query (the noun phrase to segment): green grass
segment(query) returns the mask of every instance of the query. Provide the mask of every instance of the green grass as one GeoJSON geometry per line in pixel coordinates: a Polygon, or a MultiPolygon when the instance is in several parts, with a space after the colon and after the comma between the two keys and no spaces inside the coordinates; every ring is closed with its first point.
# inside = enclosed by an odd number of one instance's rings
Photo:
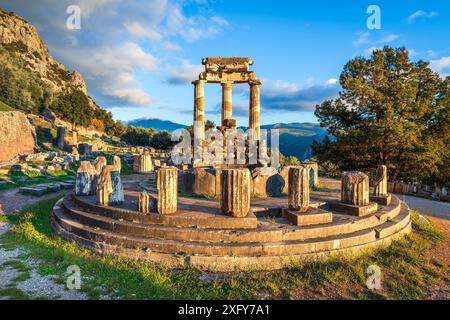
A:
{"type": "Polygon", "coordinates": [[[75,174],[75,169],[71,168],[67,170],[61,170],[57,172],[53,173],[43,174],[39,172],[27,170],[23,172],[12,172],[7,175],[0,174],[0,180],[4,180],[8,179],[9,182],[0,184],[0,190],[6,190],[20,187],[25,186],[29,186],[38,184],[56,182],[69,180],[73,178],[75,174]]]}
{"type": "MultiPolygon", "coordinates": [[[[284,270],[273,272],[252,272],[233,274],[221,274],[213,281],[204,281],[202,272],[195,270],[170,270],[122,258],[103,255],[95,255],[71,242],[66,241],[54,235],[49,222],[51,209],[56,199],[41,202],[14,216],[8,216],[8,221],[14,225],[12,231],[0,238],[0,245],[5,248],[23,247],[29,256],[40,259],[38,272],[43,275],[56,275],[62,284],[65,280],[65,273],[69,265],[79,265],[82,276],[82,291],[94,300],[104,293],[114,298],[133,299],[256,299],[263,297],[279,299],[296,299],[306,297],[325,298],[378,299],[419,299],[427,297],[427,287],[433,282],[445,281],[439,272],[442,268],[435,265],[443,262],[432,263],[425,258],[425,254],[443,239],[444,235],[435,230],[432,225],[423,225],[418,220],[417,213],[413,213],[413,232],[399,241],[394,242],[389,248],[376,250],[359,257],[341,257],[322,262],[313,262],[296,265],[284,270]],[[383,291],[371,291],[365,286],[367,266],[375,264],[381,268],[383,291]]],[[[19,296],[18,292],[11,292],[19,296]]]]}
{"type": "Polygon", "coordinates": [[[0,102],[0,112],[11,111],[15,111],[17,110],[13,108],[1,101],[0,102]]]}

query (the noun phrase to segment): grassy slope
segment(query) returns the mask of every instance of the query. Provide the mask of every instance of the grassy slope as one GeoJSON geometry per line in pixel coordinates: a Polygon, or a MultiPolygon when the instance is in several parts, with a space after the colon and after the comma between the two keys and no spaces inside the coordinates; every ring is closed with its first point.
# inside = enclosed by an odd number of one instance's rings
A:
{"type": "MultiPolygon", "coordinates": [[[[427,288],[441,284],[445,280],[442,275],[445,271],[445,263],[438,261],[428,261],[424,256],[444,237],[431,226],[418,223],[417,214],[413,215],[413,233],[386,249],[380,249],[357,258],[347,257],[338,258],[325,262],[306,263],[289,269],[275,272],[255,272],[226,275],[220,274],[205,274],[195,270],[184,270],[172,271],[122,258],[95,255],[54,235],[49,224],[50,212],[56,198],[35,205],[19,215],[8,217],[9,221],[15,224],[14,230],[0,239],[0,246],[12,249],[19,246],[26,248],[30,257],[40,258],[40,273],[60,276],[58,281],[65,282],[65,274],[67,267],[74,264],[80,267],[82,275],[82,290],[95,300],[102,293],[116,298],[139,299],[173,299],[178,298],[201,299],[260,299],[264,298],[299,299],[305,298],[408,299],[417,299],[429,297],[427,288]],[[367,277],[366,272],[367,266],[375,264],[381,268],[383,290],[376,292],[368,290],[365,284],[367,277]]],[[[13,296],[20,297],[20,293],[15,292],[13,296]]]]}
{"type": "Polygon", "coordinates": [[[5,111],[16,111],[16,110],[8,105],[1,101],[0,102],[0,112],[5,111]]]}

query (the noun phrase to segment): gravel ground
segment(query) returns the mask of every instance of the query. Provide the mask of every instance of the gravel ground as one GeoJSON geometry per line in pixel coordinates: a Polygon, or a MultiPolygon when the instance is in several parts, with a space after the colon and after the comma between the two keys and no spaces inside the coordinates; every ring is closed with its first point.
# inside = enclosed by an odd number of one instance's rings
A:
{"type": "MultiPolygon", "coordinates": [[[[24,250],[18,248],[11,250],[6,250],[0,246],[0,290],[4,289],[11,285],[15,286],[15,287],[28,295],[32,298],[61,299],[64,300],[83,300],[88,299],[88,296],[80,291],[76,290],[67,290],[66,285],[55,282],[56,276],[42,276],[37,271],[39,263],[36,261],[27,260],[24,256],[24,250]],[[26,266],[30,268],[30,277],[26,280],[13,283],[13,280],[22,274],[22,272],[18,271],[11,266],[6,266],[3,264],[10,261],[20,261],[26,266]]],[[[4,223],[0,223],[0,237],[8,231],[10,226],[4,223]]],[[[9,298],[0,295],[0,300],[9,298]]]]}
{"type": "MultiPolygon", "coordinates": [[[[0,289],[4,289],[12,284],[18,289],[30,296],[32,298],[39,298],[69,300],[84,300],[88,299],[88,296],[82,292],[77,290],[70,290],[66,289],[66,284],[55,283],[56,276],[42,276],[37,272],[38,262],[25,259],[23,256],[24,252],[22,249],[6,250],[0,247],[0,289]],[[20,261],[26,266],[30,268],[30,277],[26,280],[13,283],[13,279],[21,275],[21,273],[10,266],[4,266],[3,264],[9,261],[20,261]]],[[[7,299],[7,297],[2,297],[0,294],[0,299],[7,299]]]]}

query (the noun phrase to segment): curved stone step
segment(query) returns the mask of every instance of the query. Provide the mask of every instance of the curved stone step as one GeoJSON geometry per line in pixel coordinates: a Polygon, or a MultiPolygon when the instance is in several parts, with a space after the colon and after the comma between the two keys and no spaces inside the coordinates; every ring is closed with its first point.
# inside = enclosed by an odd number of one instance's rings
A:
{"type": "MultiPolygon", "coordinates": [[[[78,221],[83,224],[121,234],[131,234],[139,237],[183,241],[232,243],[239,242],[277,242],[303,240],[314,238],[320,238],[340,235],[355,232],[379,225],[382,222],[375,216],[331,223],[313,226],[301,227],[286,225],[281,228],[259,227],[256,229],[213,229],[181,228],[159,225],[151,225],[126,221],[120,221],[105,216],[83,211],[72,202],[69,198],[65,198],[62,203],[62,206],[65,211],[65,215],[78,221]]],[[[393,204],[389,212],[396,211],[400,206],[399,202],[397,205],[393,204]]]]}
{"type": "MultiPolygon", "coordinates": [[[[297,255],[261,256],[257,257],[247,256],[236,257],[224,256],[182,255],[158,253],[140,249],[133,249],[97,242],[82,238],[64,229],[52,218],[52,225],[56,232],[66,239],[75,241],[79,244],[99,254],[106,254],[125,257],[143,262],[155,263],[161,266],[171,268],[182,268],[191,267],[203,270],[218,272],[244,271],[257,270],[275,270],[289,267],[301,262],[309,260],[321,260],[338,255],[355,255],[370,249],[387,246],[393,241],[398,239],[411,231],[411,224],[410,220],[402,229],[391,235],[363,244],[327,251],[322,251],[297,255]]],[[[54,209],[58,209],[56,205],[54,209]]]]}
{"type": "Polygon", "coordinates": [[[218,210],[208,210],[214,212],[208,212],[207,208],[203,207],[199,208],[194,205],[190,208],[186,209],[179,209],[175,214],[142,214],[136,211],[115,207],[103,207],[87,201],[90,197],[82,197],[71,194],[71,196],[76,205],[89,212],[91,212],[118,220],[148,224],[155,224],[178,227],[214,228],[217,229],[253,229],[257,227],[257,219],[251,211],[247,217],[237,219],[226,215],[219,214],[218,210]]]}
{"type": "Polygon", "coordinates": [[[301,241],[275,242],[253,243],[221,243],[189,242],[144,238],[135,236],[119,234],[101,229],[96,229],[80,223],[64,215],[63,208],[59,207],[54,209],[54,217],[56,222],[66,230],[83,238],[114,245],[122,246],[128,248],[144,248],[155,252],[176,254],[176,253],[218,256],[259,256],[268,255],[301,254],[319,251],[332,250],[369,242],[375,240],[375,231],[371,229],[364,230],[345,235],[316,239],[312,239],[301,241]]]}
{"type": "Polygon", "coordinates": [[[395,217],[376,227],[375,226],[376,238],[384,238],[394,234],[405,227],[411,220],[410,211],[406,206],[402,206],[400,213],[395,217]]]}

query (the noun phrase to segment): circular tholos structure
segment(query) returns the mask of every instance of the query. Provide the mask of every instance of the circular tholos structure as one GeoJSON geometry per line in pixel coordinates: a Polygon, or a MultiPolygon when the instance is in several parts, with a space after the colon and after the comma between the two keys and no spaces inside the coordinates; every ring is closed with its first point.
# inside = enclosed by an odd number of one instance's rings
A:
{"type": "MultiPolygon", "coordinates": [[[[326,259],[333,256],[345,254],[358,254],[372,248],[388,245],[411,230],[410,214],[408,208],[395,195],[388,206],[379,206],[378,212],[362,217],[348,215],[345,220],[333,218],[332,222],[309,225],[305,227],[294,225],[283,218],[283,211],[287,203],[287,198],[272,198],[252,200],[250,213],[246,217],[238,218],[222,214],[219,200],[184,197],[179,197],[177,212],[171,214],[145,213],[137,211],[137,203],[140,191],[125,190],[125,200],[122,204],[103,207],[96,204],[95,196],[78,196],[70,193],[55,205],[52,218],[52,226],[59,235],[97,253],[120,256],[170,268],[193,268],[215,272],[227,272],[253,270],[272,270],[281,269],[303,261],[326,259]],[[275,218],[267,220],[266,215],[270,215],[275,218]]],[[[309,207],[313,208],[324,203],[311,200],[309,207]]],[[[149,192],[152,197],[156,197],[156,193],[149,192]]],[[[298,213],[306,216],[310,213],[298,213]]],[[[345,213],[339,212],[340,217],[345,213]]]]}

